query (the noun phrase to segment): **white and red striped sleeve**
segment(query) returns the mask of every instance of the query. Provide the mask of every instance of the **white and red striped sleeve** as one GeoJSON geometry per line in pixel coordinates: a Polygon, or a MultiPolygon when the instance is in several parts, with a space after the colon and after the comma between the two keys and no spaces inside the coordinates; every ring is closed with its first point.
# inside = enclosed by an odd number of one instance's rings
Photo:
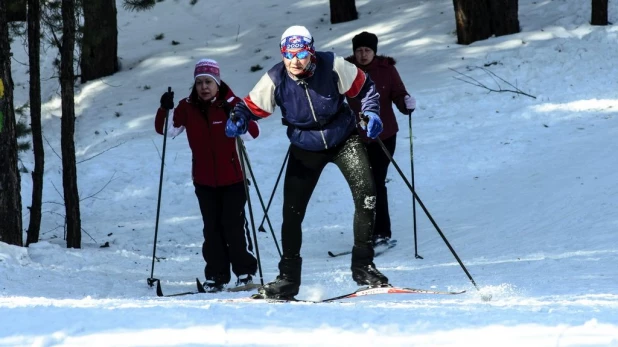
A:
{"type": "Polygon", "coordinates": [[[260,118],[265,118],[269,116],[274,112],[276,105],[274,97],[275,85],[266,72],[250,92],[248,96],[243,99],[245,104],[252,114],[260,118]]]}
{"type": "Polygon", "coordinates": [[[248,130],[247,132],[239,136],[244,141],[250,141],[258,137],[260,133],[260,127],[258,123],[258,122],[251,120],[249,123],[248,130]]]}
{"type": "Polygon", "coordinates": [[[360,92],[367,78],[365,73],[353,64],[346,61],[341,57],[335,55],[333,69],[339,75],[338,88],[339,92],[351,98],[356,97],[360,92]]]}

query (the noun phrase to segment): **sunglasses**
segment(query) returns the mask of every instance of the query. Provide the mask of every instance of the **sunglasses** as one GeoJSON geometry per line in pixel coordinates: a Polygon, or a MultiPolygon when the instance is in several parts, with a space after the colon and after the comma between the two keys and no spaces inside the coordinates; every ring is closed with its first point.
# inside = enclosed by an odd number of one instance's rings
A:
{"type": "Polygon", "coordinates": [[[310,52],[306,50],[302,50],[294,53],[293,52],[283,51],[282,53],[283,57],[289,60],[291,60],[295,57],[297,57],[299,59],[303,59],[307,58],[310,54],[310,52]]]}

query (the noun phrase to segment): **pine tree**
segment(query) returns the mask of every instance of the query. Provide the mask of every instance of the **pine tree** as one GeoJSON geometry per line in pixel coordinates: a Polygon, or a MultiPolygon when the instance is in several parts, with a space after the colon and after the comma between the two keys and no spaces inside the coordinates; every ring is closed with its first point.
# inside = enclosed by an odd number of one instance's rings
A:
{"type": "Polygon", "coordinates": [[[81,221],[78,189],[74,134],[75,129],[74,84],[75,80],[74,67],[74,54],[76,25],[75,16],[75,0],[62,0],[62,13],[63,31],[61,49],[61,68],[60,77],[62,108],[61,131],[61,144],[63,175],[63,188],[66,217],[66,236],[67,248],[81,248],[81,221]]]}
{"type": "Polygon", "coordinates": [[[15,120],[13,101],[13,85],[11,71],[11,56],[9,38],[9,30],[7,16],[7,1],[0,0],[0,242],[21,246],[23,244],[22,227],[21,186],[21,180],[18,166],[16,125],[15,120]]]}

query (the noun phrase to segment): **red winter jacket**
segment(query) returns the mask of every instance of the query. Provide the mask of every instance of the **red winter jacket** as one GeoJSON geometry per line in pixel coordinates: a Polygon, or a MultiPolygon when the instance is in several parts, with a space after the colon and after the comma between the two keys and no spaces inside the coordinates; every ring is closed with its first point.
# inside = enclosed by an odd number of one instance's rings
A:
{"type": "MultiPolygon", "coordinates": [[[[380,117],[383,123],[383,131],[378,137],[383,140],[388,139],[397,133],[399,129],[395,115],[392,109],[393,102],[402,114],[408,114],[404,99],[408,94],[399,74],[395,67],[396,62],[393,58],[386,56],[375,56],[374,60],[366,66],[360,65],[353,55],[345,58],[348,61],[353,63],[359,68],[369,74],[376,87],[376,91],[380,93],[380,117]]],[[[361,111],[360,102],[351,98],[347,98],[348,103],[356,115],[361,111]]],[[[374,141],[366,136],[366,132],[359,129],[359,133],[365,142],[370,142],[374,141]]]]}
{"type": "MultiPolygon", "coordinates": [[[[186,128],[189,145],[192,151],[192,176],[195,183],[213,187],[230,185],[235,183],[242,182],[243,178],[235,138],[226,137],[225,128],[228,117],[227,110],[232,109],[240,100],[223,81],[218,94],[214,101],[208,102],[193,101],[198,97],[189,97],[180,101],[173,114],[173,122],[168,123],[168,135],[176,135],[186,128]],[[222,93],[225,97],[221,98],[222,93]]],[[[166,110],[159,107],[155,119],[155,129],[159,134],[163,134],[166,110]]],[[[243,135],[244,139],[256,138],[259,134],[259,128],[256,122],[250,121],[247,134],[243,135]]]]}

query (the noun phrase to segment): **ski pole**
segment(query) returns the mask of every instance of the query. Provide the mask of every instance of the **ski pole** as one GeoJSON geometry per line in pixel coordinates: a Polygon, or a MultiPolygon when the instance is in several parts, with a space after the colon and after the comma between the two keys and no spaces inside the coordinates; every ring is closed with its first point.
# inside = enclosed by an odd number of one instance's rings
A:
{"type": "Polygon", "coordinates": [[[282,254],[279,246],[272,226],[267,212],[268,208],[264,206],[264,203],[260,191],[258,187],[257,182],[250,163],[248,159],[248,155],[244,146],[240,147],[245,158],[246,158],[245,163],[253,180],[260,203],[264,212],[264,217],[268,223],[271,230],[271,234],[279,255],[281,258],[282,254]]]}
{"type": "MultiPolygon", "coordinates": [[[[253,173],[243,141],[237,143],[238,148],[241,152],[241,159],[244,154],[245,159],[245,163],[242,168],[243,170],[243,175],[245,175],[244,169],[246,164],[255,185],[257,194],[262,207],[264,212],[264,218],[259,228],[263,228],[264,219],[266,219],[271,229],[271,233],[280,258],[282,254],[278,244],[277,239],[267,214],[268,208],[265,208],[260,191],[258,186],[257,181],[253,173]]],[[[229,114],[232,121],[236,121],[236,117],[232,108],[230,104],[224,101],[224,108],[227,114],[229,114]]],[[[274,189],[269,202],[269,207],[274,194],[274,189]]],[[[252,219],[252,225],[254,222],[253,217],[252,219]]],[[[286,158],[287,161],[287,155],[286,158]]]]}
{"type": "MultiPolygon", "coordinates": [[[[414,190],[412,186],[403,173],[399,166],[390,154],[388,150],[383,143],[379,137],[376,137],[376,141],[380,144],[385,154],[391,162],[398,172],[429,219],[459,264],[462,269],[476,289],[480,292],[480,289],[455,251],[433,218],[428,210],[423,203],[418,195],[414,190]]],[[[484,301],[489,301],[491,298],[491,294],[482,294],[481,297],[484,301]]],[[[365,115],[361,113],[361,122],[365,122],[367,124],[368,119],[365,115]]]]}
{"type": "MultiPolygon", "coordinates": [[[[148,284],[151,288],[158,279],[153,277],[154,271],[156,248],[158,233],[159,222],[162,190],[163,179],[165,160],[166,147],[167,133],[169,113],[170,109],[166,109],[164,124],[162,155],[159,183],[157,205],[155,227],[152,261],[150,278],[146,279],[148,284]]],[[[168,86],[168,92],[171,92],[171,87],[168,86]]]]}
{"type": "Polygon", "coordinates": [[[258,226],[258,231],[263,232],[265,232],[263,225],[272,202],[274,195],[279,183],[281,176],[290,153],[290,149],[289,147],[285,157],[280,170],[274,186],[269,199],[268,203],[264,212],[264,215],[259,227],[258,226]]]}
{"type": "MultiPolygon", "coordinates": [[[[415,175],[414,175],[413,152],[413,143],[412,120],[412,114],[413,110],[409,110],[409,125],[410,147],[410,152],[411,174],[411,181],[412,191],[415,187],[414,179],[415,175]]],[[[417,237],[417,231],[416,208],[416,201],[413,196],[412,202],[413,220],[414,249],[415,253],[415,259],[423,259],[423,257],[418,254],[417,237]]]]}
{"type": "Polygon", "coordinates": [[[392,157],[381,140],[378,137],[377,140],[380,144],[387,156],[399,173],[412,193],[414,197],[421,207],[445,243],[465,273],[476,289],[480,291],[480,289],[473,279],[461,260],[435,221],[428,210],[423,203],[418,195],[414,190],[412,186],[403,173],[399,167],[396,162],[392,157]]]}
{"type": "Polygon", "coordinates": [[[257,259],[261,285],[264,285],[263,275],[261,263],[261,259],[259,253],[259,249],[256,231],[251,201],[245,170],[245,163],[249,161],[244,150],[244,146],[243,142],[241,138],[237,136],[236,138],[237,142],[237,147],[241,150],[239,154],[241,166],[241,170],[243,177],[244,187],[246,195],[253,236],[255,244],[256,254],[257,259]]]}

